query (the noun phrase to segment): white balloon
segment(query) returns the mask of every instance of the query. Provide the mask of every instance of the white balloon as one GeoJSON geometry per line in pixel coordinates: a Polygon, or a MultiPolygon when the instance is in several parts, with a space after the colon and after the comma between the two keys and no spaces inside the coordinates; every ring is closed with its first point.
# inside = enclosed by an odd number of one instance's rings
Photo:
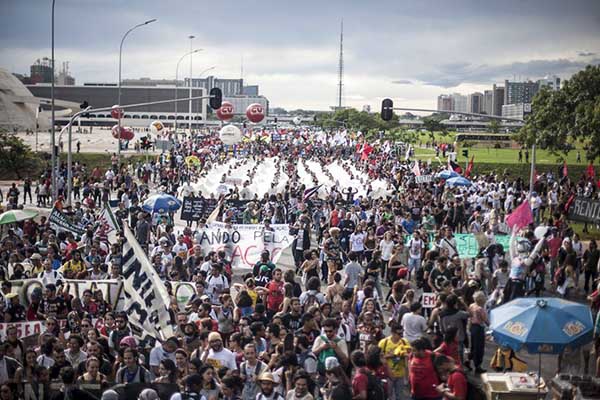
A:
{"type": "Polygon", "coordinates": [[[221,141],[226,145],[233,145],[239,143],[242,139],[242,134],[240,129],[233,125],[227,125],[222,127],[219,133],[221,141]]]}
{"type": "Polygon", "coordinates": [[[150,125],[150,129],[153,134],[155,134],[159,135],[163,133],[165,129],[164,126],[161,121],[157,120],[154,120],[150,125]]]}

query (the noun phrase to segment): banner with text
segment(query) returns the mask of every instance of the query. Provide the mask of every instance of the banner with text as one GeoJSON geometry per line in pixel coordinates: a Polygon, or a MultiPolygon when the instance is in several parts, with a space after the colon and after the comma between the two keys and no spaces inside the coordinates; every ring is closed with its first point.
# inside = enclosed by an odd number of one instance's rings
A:
{"type": "Polygon", "coordinates": [[[85,229],[78,226],[71,222],[67,216],[56,208],[53,208],[48,218],[48,221],[53,228],[62,231],[66,231],[71,232],[76,235],[81,236],[85,233],[85,229]]]}
{"type": "Polygon", "coordinates": [[[591,223],[600,223],[600,201],[595,201],[589,198],[577,196],[574,200],[569,209],[569,219],[572,220],[591,223]]]}
{"type": "Polygon", "coordinates": [[[277,224],[271,225],[272,231],[265,231],[264,225],[256,224],[227,224],[220,222],[212,222],[205,229],[200,231],[199,238],[199,242],[205,254],[209,251],[214,251],[225,250],[229,259],[231,259],[233,268],[244,269],[252,268],[256,262],[260,260],[260,255],[263,250],[267,250],[270,252],[272,261],[276,263],[284,250],[291,245],[294,238],[289,233],[289,226],[285,224],[277,224]]]}

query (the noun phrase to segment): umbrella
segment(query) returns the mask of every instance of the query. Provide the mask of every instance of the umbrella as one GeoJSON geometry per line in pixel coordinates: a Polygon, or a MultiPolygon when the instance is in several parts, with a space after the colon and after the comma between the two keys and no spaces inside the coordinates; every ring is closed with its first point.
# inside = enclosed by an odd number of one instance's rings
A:
{"type": "Polygon", "coordinates": [[[538,386],[541,375],[541,353],[560,354],[567,346],[578,347],[591,341],[594,326],[590,307],[584,304],[572,302],[559,298],[518,298],[491,311],[490,326],[494,340],[502,346],[511,348],[516,351],[525,348],[530,353],[539,354],[538,386]]]}
{"type": "Polygon", "coordinates": [[[34,218],[39,214],[37,211],[29,210],[11,210],[0,214],[0,225],[14,223],[34,218]]]}
{"type": "Polygon", "coordinates": [[[457,176],[446,180],[446,185],[453,187],[458,186],[470,186],[472,185],[471,181],[461,176],[457,176]]]}
{"type": "Polygon", "coordinates": [[[171,211],[175,211],[181,207],[181,202],[175,197],[171,195],[161,193],[161,194],[150,195],[144,203],[142,208],[146,211],[149,212],[163,213],[171,211]]]}
{"type": "Polygon", "coordinates": [[[545,353],[556,354],[560,353],[568,346],[578,347],[592,340],[593,322],[590,307],[586,305],[568,301],[560,298],[518,298],[491,311],[490,329],[496,342],[505,347],[510,347],[516,351],[524,347],[531,353],[545,353]]]}
{"type": "Polygon", "coordinates": [[[438,178],[443,179],[448,179],[456,177],[459,177],[460,175],[454,171],[453,171],[446,169],[436,174],[437,179],[438,178]]]}

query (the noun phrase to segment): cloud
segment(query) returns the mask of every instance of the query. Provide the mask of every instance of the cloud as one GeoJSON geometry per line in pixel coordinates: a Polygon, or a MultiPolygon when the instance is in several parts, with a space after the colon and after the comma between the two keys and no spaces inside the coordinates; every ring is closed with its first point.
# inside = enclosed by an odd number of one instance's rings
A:
{"type": "Polygon", "coordinates": [[[414,83],[410,80],[404,79],[398,79],[400,80],[395,80],[391,82],[392,84],[405,85],[411,85],[414,83]]]}
{"type": "Polygon", "coordinates": [[[496,82],[500,82],[506,79],[511,79],[515,76],[521,79],[537,79],[547,75],[569,76],[591,64],[595,65],[600,63],[600,58],[596,58],[588,62],[580,61],[575,61],[564,58],[559,59],[537,60],[532,60],[524,62],[514,62],[506,64],[492,65],[485,64],[477,65],[469,63],[460,63],[444,64],[432,70],[417,74],[416,78],[426,85],[438,86],[446,88],[456,87],[463,83],[472,84],[490,84],[496,82]]]}
{"type": "Polygon", "coordinates": [[[580,51],[579,53],[578,51],[578,56],[583,57],[592,57],[597,55],[598,54],[594,52],[584,51],[580,51]]]}

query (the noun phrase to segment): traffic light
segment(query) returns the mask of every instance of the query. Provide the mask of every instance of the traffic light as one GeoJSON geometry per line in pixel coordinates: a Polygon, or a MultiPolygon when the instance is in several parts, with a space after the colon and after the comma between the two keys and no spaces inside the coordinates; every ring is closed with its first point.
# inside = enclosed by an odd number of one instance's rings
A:
{"type": "Polygon", "coordinates": [[[277,124],[278,122],[278,121],[277,117],[274,117],[274,123],[277,124]]]}
{"type": "Polygon", "coordinates": [[[387,98],[382,101],[381,118],[385,121],[389,121],[392,119],[393,115],[393,102],[391,99],[387,98]]]}
{"type": "Polygon", "coordinates": [[[214,88],[210,89],[210,96],[209,103],[210,107],[214,110],[216,110],[220,108],[222,104],[222,92],[220,88],[214,88]]]}
{"type": "Polygon", "coordinates": [[[468,149],[463,149],[462,151],[462,155],[466,158],[468,158],[468,149]]]}

